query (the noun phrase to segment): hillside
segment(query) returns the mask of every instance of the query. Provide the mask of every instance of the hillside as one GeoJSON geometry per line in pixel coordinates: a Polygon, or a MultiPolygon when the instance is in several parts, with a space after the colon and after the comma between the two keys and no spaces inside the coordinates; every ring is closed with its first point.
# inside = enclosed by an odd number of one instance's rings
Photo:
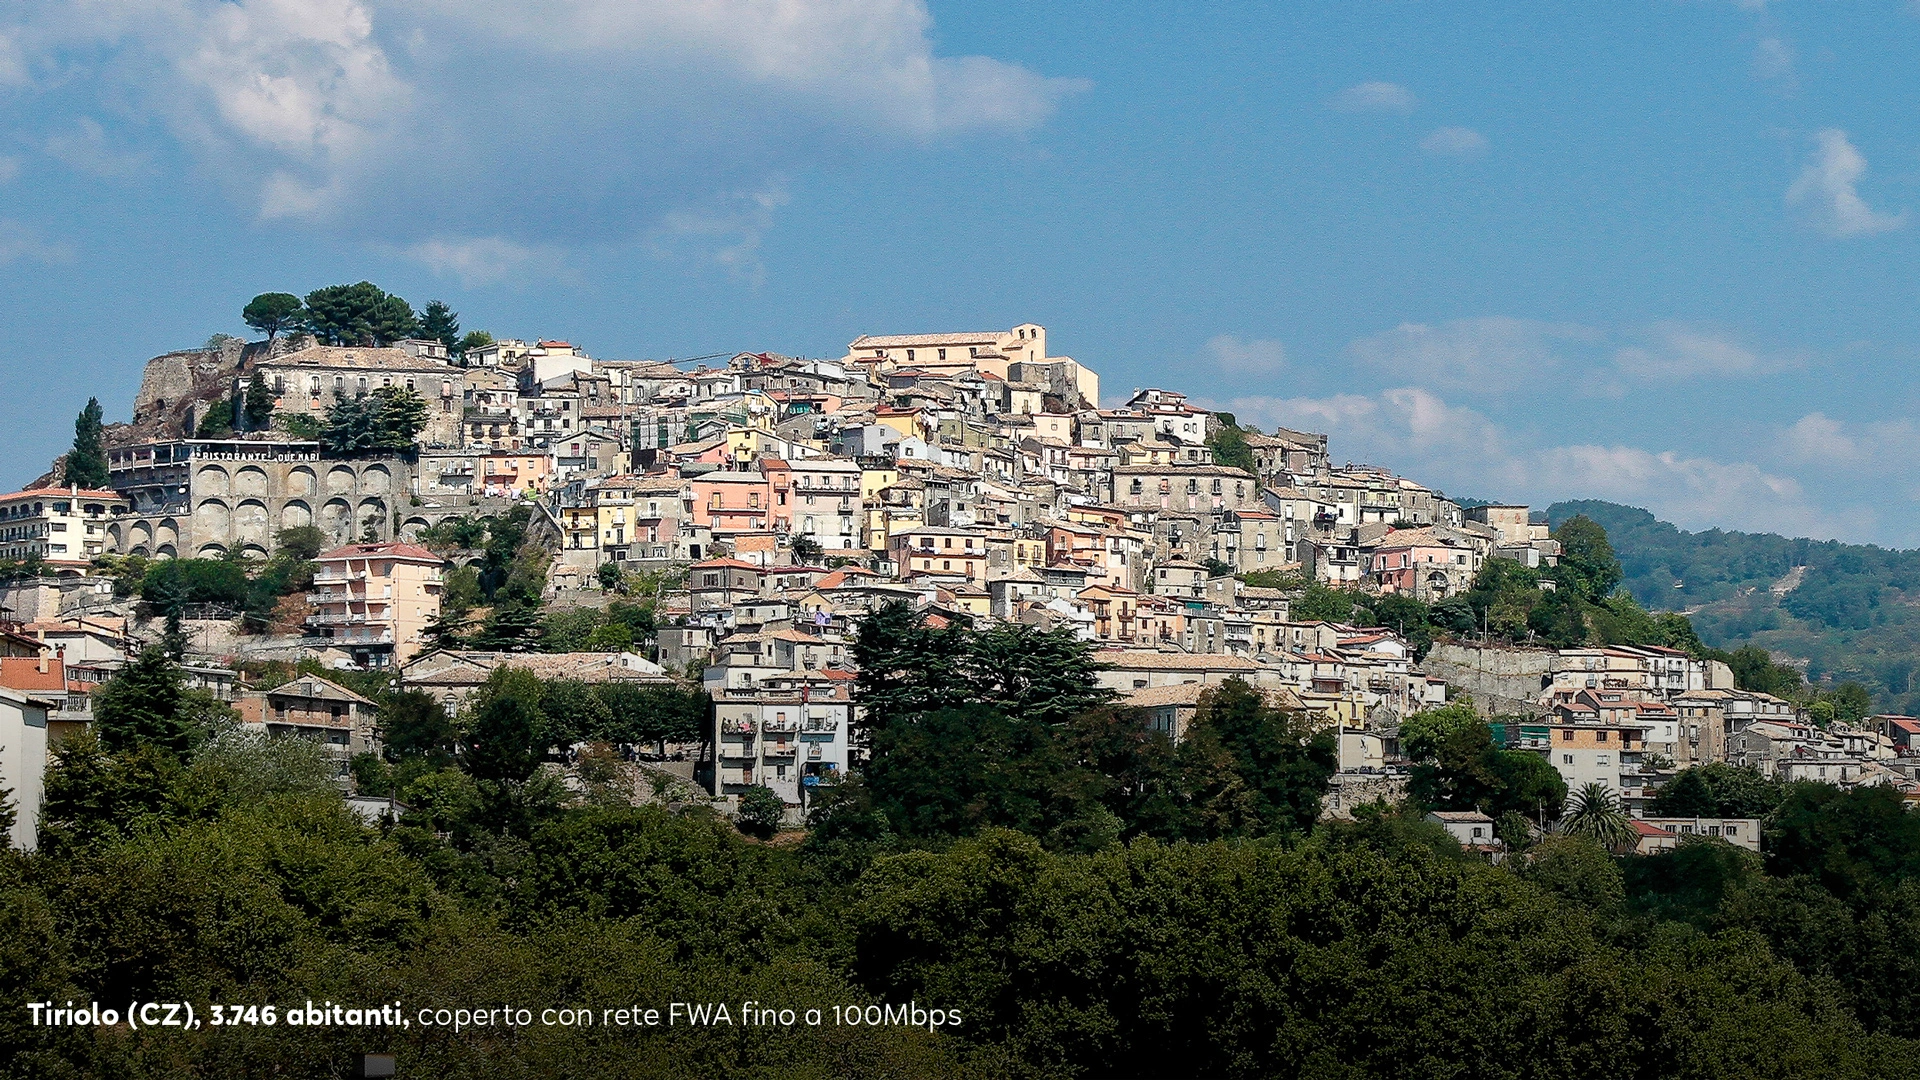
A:
{"type": "Polygon", "coordinates": [[[1876,710],[1913,713],[1920,699],[1920,552],[1714,529],[1692,534],[1658,519],[1646,510],[1600,501],[1584,500],[1556,503],[1547,512],[1554,525],[1581,513],[1603,525],[1624,567],[1624,585],[1647,608],[1689,612],[1700,637],[1710,645],[1729,649],[1748,644],[1760,645],[1802,667],[1812,681],[1856,679],[1873,691],[1876,710]]]}

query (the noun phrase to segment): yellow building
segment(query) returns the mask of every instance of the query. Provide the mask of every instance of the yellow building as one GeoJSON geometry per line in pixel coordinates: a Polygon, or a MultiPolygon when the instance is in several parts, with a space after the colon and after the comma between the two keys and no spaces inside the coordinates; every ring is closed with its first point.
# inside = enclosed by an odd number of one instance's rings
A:
{"type": "Polygon", "coordinates": [[[370,668],[401,665],[424,648],[423,631],[441,612],[443,558],[424,548],[401,542],[350,544],[317,556],[313,590],[306,599],[315,609],[306,624],[337,647],[347,650],[361,666],[370,668]]]}

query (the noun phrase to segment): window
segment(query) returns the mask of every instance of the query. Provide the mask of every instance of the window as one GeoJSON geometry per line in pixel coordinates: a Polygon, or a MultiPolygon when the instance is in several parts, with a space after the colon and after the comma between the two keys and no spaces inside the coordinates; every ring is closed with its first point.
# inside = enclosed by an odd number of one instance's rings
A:
{"type": "Polygon", "coordinates": [[[1596,742],[1600,743],[1604,743],[1608,741],[1608,732],[1604,730],[1596,732],[1596,742]]]}
{"type": "Polygon", "coordinates": [[[939,348],[937,352],[938,359],[944,361],[946,358],[946,348],[939,348]]]}
{"type": "Polygon", "coordinates": [[[1563,764],[1570,765],[1574,765],[1574,756],[1570,754],[1563,755],[1563,764]]]}
{"type": "Polygon", "coordinates": [[[915,360],[915,350],[911,349],[907,349],[907,361],[910,363],[915,360]]]}
{"type": "Polygon", "coordinates": [[[1562,729],[1562,741],[1572,741],[1574,736],[1572,729],[1562,729]]]}

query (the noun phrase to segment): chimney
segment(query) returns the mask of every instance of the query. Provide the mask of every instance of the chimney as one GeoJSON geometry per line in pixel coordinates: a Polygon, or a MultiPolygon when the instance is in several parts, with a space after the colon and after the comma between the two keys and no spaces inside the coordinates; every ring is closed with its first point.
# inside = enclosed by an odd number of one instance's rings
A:
{"type": "Polygon", "coordinates": [[[44,649],[40,651],[38,658],[38,673],[43,674],[48,673],[48,654],[44,649]]]}

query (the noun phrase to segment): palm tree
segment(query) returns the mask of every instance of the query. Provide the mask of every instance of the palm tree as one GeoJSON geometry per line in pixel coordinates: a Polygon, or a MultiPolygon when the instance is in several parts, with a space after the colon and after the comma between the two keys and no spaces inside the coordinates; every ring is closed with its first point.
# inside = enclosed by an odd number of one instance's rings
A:
{"type": "Polygon", "coordinates": [[[1598,782],[1586,783],[1569,801],[1566,812],[1559,823],[1559,832],[1591,839],[1617,854],[1630,853],[1638,844],[1638,833],[1630,817],[1606,785],[1598,782]]]}

